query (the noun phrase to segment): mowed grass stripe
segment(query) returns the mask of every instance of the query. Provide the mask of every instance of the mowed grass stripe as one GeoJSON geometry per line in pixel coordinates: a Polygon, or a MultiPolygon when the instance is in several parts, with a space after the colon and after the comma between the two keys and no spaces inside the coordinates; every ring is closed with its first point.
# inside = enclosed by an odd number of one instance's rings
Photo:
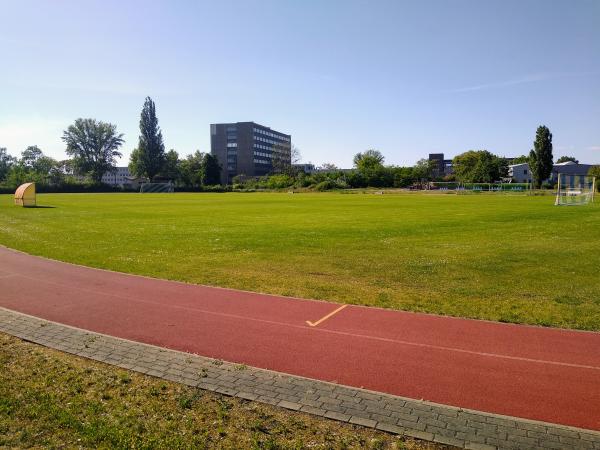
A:
{"type": "Polygon", "coordinates": [[[12,206],[12,196],[0,196],[0,243],[29,253],[90,266],[183,281],[285,295],[492,320],[592,330],[600,330],[600,205],[575,208],[553,207],[553,198],[512,195],[391,194],[385,195],[329,193],[313,194],[255,193],[218,194],[39,194],[37,203],[55,208],[25,209],[12,206]]]}

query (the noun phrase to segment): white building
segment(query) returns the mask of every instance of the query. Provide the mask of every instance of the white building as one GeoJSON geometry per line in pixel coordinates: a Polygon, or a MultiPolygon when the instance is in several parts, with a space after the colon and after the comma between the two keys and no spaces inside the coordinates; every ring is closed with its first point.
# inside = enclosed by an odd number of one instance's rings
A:
{"type": "Polygon", "coordinates": [[[115,172],[108,172],[103,175],[101,182],[113,186],[120,186],[122,187],[127,184],[131,184],[131,175],[129,171],[128,167],[117,167],[115,172]]]}
{"type": "Polygon", "coordinates": [[[532,178],[531,171],[530,171],[528,163],[522,163],[518,164],[509,165],[508,175],[514,182],[519,183],[532,183],[532,178]]]}

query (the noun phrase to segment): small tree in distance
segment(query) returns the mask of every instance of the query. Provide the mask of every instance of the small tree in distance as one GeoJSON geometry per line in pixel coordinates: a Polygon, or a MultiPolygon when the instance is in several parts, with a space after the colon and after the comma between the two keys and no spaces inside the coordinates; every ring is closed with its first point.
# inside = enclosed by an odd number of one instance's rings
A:
{"type": "Polygon", "coordinates": [[[372,148],[361,153],[358,153],[354,156],[353,161],[354,166],[359,170],[367,170],[379,167],[383,165],[385,159],[381,152],[372,148]]]}
{"type": "Polygon", "coordinates": [[[27,169],[33,169],[40,158],[44,157],[42,150],[36,145],[28,146],[21,154],[21,164],[27,169]]]}
{"type": "Polygon", "coordinates": [[[588,176],[595,177],[596,177],[596,187],[599,193],[600,191],[600,165],[594,165],[589,169],[588,176]]]}
{"type": "Polygon", "coordinates": [[[557,164],[565,162],[573,162],[577,164],[579,163],[579,160],[572,156],[562,156],[558,158],[556,162],[557,164]]]}
{"type": "Polygon", "coordinates": [[[163,178],[175,181],[180,178],[180,165],[179,156],[177,152],[173,149],[166,153],[165,157],[165,161],[162,169],[159,175],[163,178]]]}
{"type": "Polygon", "coordinates": [[[318,167],[318,170],[323,171],[334,171],[339,170],[339,167],[332,163],[323,163],[322,165],[318,167]]]}
{"type": "Polygon", "coordinates": [[[62,140],[67,144],[66,153],[72,157],[73,167],[78,174],[88,175],[94,183],[100,183],[104,173],[115,170],[116,159],[122,156],[119,150],[124,141],[123,134],[118,134],[115,125],[93,119],[85,119],[79,118],[63,132],[62,140]]]}
{"type": "Polygon", "coordinates": [[[200,181],[203,186],[217,185],[221,183],[220,177],[222,168],[218,161],[216,157],[209,153],[205,153],[202,158],[202,162],[200,170],[200,181]]]}
{"type": "Polygon", "coordinates": [[[529,156],[529,165],[536,188],[540,188],[543,181],[551,176],[553,165],[553,156],[552,152],[553,148],[552,141],[552,134],[546,126],[538,126],[536,133],[536,138],[534,142],[534,149],[531,150],[529,156]]]}
{"type": "Polygon", "coordinates": [[[0,182],[4,181],[13,165],[16,163],[16,159],[8,153],[6,148],[0,147],[0,182]]]}
{"type": "Polygon", "coordinates": [[[529,161],[529,157],[525,155],[520,155],[522,156],[517,157],[512,160],[512,164],[517,164],[528,163],[529,161]]]}
{"type": "Polygon", "coordinates": [[[180,161],[179,168],[181,180],[184,185],[190,187],[199,187],[201,183],[201,179],[200,178],[203,160],[203,155],[198,149],[196,152],[188,156],[184,159],[180,161]]]}

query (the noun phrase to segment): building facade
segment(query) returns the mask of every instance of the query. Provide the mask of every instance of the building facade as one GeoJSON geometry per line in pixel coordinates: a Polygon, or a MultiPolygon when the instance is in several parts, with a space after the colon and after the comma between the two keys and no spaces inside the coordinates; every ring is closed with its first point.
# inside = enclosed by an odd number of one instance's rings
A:
{"type": "Polygon", "coordinates": [[[315,172],[316,170],[315,165],[311,163],[300,163],[296,164],[292,164],[292,166],[295,170],[299,172],[303,172],[307,174],[311,174],[315,172]]]}
{"type": "Polygon", "coordinates": [[[591,164],[583,164],[577,163],[570,161],[566,161],[566,162],[554,164],[551,176],[551,182],[557,182],[559,174],[567,175],[572,176],[587,176],[590,170],[594,166],[591,164]]]}
{"type": "Polygon", "coordinates": [[[432,173],[433,177],[438,178],[442,178],[453,173],[452,166],[452,159],[444,159],[444,153],[429,153],[429,161],[432,166],[432,173]]]}
{"type": "MultiPolygon", "coordinates": [[[[588,164],[581,164],[569,161],[562,163],[554,164],[550,177],[546,181],[552,183],[556,183],[558,179],[558,175],[561,174],[571,176],[586,176],[594,165],[588,164]]],[[[523,183],[531,183],[533,179],[530,168],[528,163],[523,163],[519,164],[509,165],[509,177],[511,177],[514,182],[523,183]]]]}
{"type": "Polygon", "coordinates": [[[221,165],[221,183],[230,184],[235,176],[240,175],[251,177],[256,177],[278,172],[284,167],[291,167],[291,135],[279,132],[262,125],[252,122],[239,122],[235,123],[210,124],[211,138],[211,154],[216,157],[221,165]]]}
{"type": "Polygon", "coordinates": [[[107,184],[113,186],[119,186],[123,187],[123,186],[131,183],[129,179],[131,176],[128,167],[116,167],[114,172],[106,172],[102,177],[102,183],[107,184]]]}

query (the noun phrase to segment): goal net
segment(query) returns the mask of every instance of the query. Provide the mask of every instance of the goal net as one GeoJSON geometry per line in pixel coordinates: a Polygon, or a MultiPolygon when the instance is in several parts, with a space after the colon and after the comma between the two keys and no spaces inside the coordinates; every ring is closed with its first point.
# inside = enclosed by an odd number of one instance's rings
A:
{"type": "Polygon", "coordinates": [[[585,205],[594,201],[595,177],[587,176],[569,175],[559,174],[558,177],[557,193],[556,198],[555,205],[585,205]]]}
{"type": "Polygon", "coordinates": [[[174,187],[172,183],[143,183],[140,187],[140,193],[174,193],[174,187]]]}

